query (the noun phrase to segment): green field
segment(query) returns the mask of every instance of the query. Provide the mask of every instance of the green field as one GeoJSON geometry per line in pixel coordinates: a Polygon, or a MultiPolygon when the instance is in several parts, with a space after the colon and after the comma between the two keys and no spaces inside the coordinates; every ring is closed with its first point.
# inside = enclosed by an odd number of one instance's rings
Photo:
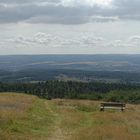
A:
{"type": "Polygon", "coordinates": [[[1,93],[0,96],[0,140],[140,140],[140,105],[127,105],[126,111],[122,112],[118,110],[108,110],[104,112],[100,112],[99,109],[100,102],[96,101],[82,100],[62,100],[58,99],[54,100],[49,100],[41,99],[35,96],[23,94],[9,93],[1,93]]]}

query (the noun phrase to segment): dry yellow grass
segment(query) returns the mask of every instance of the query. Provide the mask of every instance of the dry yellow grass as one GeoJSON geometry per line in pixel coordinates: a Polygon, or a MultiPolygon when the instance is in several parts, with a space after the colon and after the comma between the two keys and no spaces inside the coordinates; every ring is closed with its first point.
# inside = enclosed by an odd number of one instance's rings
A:
{"type": "Polygon", "coordinates": [[[32,105],[36,98],[35,96],[31,96],[23,94],[7,93],[1,93],[0,96],[0,117],[1,121],[3,119],[7,119],[8,117],[13,118],[11,117],[15,118],[24,117],[24,115],[32,105]]]}
{"type": "Polygon", "coordinates": [[[1,93],[0,96],[0,140],[36,140],[40,139],[45,140],[48,133],[48,131],[47,133],[48,127],[51,122],[51,118],[50,114],[51,114],[46,108],[44,102],[46,101],[39,99],[39,98],[35,96],[27,95],[19,93],[20,94],[10,93],[1,93]]]}
{"type": "Polygon", "coordinates": [[[53,100],[52,102],[54,103],[57,109],[55,109],[58,113],[61,118],[61,122],[59,125],[61,130],[65,136],[64,139],[69,140],[99,140],[139,140],[140,138],[140,105],[127,105],[127,108],[125,112],[123,112],[116,110],[108,110],[104,112],[100,112],[99,109],[100,102],[81,100],[53,100]]]}
{"type": "Polygon", "coordinates": [[[126,111],[122,112],[118,110],[107,110],[103,112],[100,112],[99,109],[100,102],[95,101],[79,100],[62,100],[58,99],[49,101],[37,98],[37,97],[29,95],[21,94],[7,93],[3,93],[5,94],[0,94],[0,140],[60,140],[140,140],[140,105],[127,105],[126,111]]]}

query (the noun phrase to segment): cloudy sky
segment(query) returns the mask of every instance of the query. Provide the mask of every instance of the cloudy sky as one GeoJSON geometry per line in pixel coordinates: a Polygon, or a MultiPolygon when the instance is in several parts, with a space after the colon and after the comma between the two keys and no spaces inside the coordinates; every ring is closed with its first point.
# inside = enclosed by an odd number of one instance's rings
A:
{"type": "Polygon", "coordinates": [[[11,54],[136,54],[140,54],[140,0],[0,0],[0,55],[11,54]]]}

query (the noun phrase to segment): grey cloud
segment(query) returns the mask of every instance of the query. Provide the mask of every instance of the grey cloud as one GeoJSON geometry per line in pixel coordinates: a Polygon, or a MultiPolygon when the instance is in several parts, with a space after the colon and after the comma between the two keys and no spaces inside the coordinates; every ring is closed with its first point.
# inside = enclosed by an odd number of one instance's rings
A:
{"type": "Polygon", "coordinates": [[[61,1],[59,0],[1,0],[0,3],[11,4],[19,4],[32,3],[39,2],[37,3],[42,2],[46,2],[57,3],[61,1]]]}
{"type": "Polygon", "coordinates": [[[113,4],[115,8],[112,10],[112,14],[115,15],[116,15],[123,19],[133,19],[131,20],[137,19],[135,20],[140,19],[140,1],[138,0],[132,0],[134,1],[130,0],[113,0],[113,1],[112,5],[113,4]]]}
{"type": "Polygon", "coordinates": [[[60,17],[54,16],[56,17],[42,16],[38,16],[36,17],[31,18],[27,20],[26,21],[26,22],[33,23],[52,23],[57,24],[55,23],[60,24],[81,24],[86,23],[90,21],[90,18],[88,17],[72,16],[68,17],[63,16],[65,17],[60,17]]]}
{"type": "Polygon", "coordinates": [[[95,4],[91,6],[92,5],[80,5],[76,3],[77,5],[74,6],[70,5],[64,5],[61,0],[1,0],[0,3],[0,23],[20,22],[41,23],[49,23],[70,24],[81,24],[89,22],[109,22],[116,21],[120,19],[128,19],[135,20],[133,19],[140,20],[140,1],[138,0],[127,0],[113,0],[110,7],[103,7],[99,5],[95,4]]]}
{"type": "Polygon", "coordinates": [[[120,20],[118,19],[120,18],[113,16],[115,17],[111,17],[99,16],[94,16],[89,20],[97,22],[105,22],[112,21],[112,22],[120,20]]]}
{"type": "Polygon", "coordinates": [[[27,4],[29,5],[16,5],[12,7],[6,7],[1,5],[0,16],[0,22],[15,22],[26,21],[38,23],[38,22],[47,23],[45,22],[56,23],[62,23],[67,24],[80,23],[87,22],[89,19],[88,12],[89,11],[85,12],[85,9],[72,7],[67,7],[67,8],[61,5],[50,4],[46,5],[42,6],[44,5],[31,4],[27,4]]]}

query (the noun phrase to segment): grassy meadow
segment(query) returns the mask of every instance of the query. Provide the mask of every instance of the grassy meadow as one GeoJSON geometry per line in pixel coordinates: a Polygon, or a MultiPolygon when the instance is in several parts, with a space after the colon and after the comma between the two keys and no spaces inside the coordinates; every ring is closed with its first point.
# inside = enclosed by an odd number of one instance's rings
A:
{"type": "Polygon", "coordinates": [[[96,101],[84,100],[70,100],[62,99],[49,100],[41,99],[35,96],[23,94],[19,93],[20,94],[14,93],[1,93],[0,96],[0,140],[140,140],[140,105],[132,105],[128,104],[125,112],[121,112],[120,110],[107,110],[103,112],[99,112],[100,108],[99,109],[100,102],[96,101]]]}

